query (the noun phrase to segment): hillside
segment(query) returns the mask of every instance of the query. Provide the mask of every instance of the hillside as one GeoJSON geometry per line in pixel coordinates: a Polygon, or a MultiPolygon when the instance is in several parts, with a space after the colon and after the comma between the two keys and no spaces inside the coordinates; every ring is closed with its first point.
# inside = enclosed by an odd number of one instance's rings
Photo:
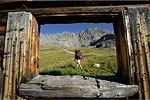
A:
{"type": "Polygon", "coordinates": [[[112,42],[112,46],[111,44],[110,47],[114,47],[114,36],[112,31],[105,30],[97,27],[98,28],[88,28],[87,30],[83,30],[79,32],[74,33],[70,32],[57,33],[53,34],[41,34],[40,37],[40,45],[58,46],[73,47],[80,47],[89,46],[93,46],[97,45],[101,43],[104,44],[101,46],[105,47],[107,43],[107,41],[111,41],[112,42]]]}
{"type": "Polygon", "coordinates": [[[91,46],[79,48],[72,48],[58,47],[44,45],[40,45],[40,60],[39,64],[40,74],[53,75],[84,75],[108,76],[115,75],[117,71],[116,50],[108,48],[96,48],[95,46],[91,46]],[[77,70],[76,63],[74,56],[74,52],[76,49],[80,49],[82,53],[83,57],[81,63],[83,67],[84,71],[82,71],[78,68],[77,70]],[[98,67],[93,66],[96,64],[100,64],[100,66],[98,67]]]}

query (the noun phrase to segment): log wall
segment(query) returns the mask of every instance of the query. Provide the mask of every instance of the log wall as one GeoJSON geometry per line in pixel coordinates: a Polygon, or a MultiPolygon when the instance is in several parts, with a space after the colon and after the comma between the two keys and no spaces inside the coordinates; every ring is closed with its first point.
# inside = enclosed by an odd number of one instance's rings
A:
{"type": "Polygon", "coordinates": [[[127,9],[122,11],[122,15],[124,19],[124,25],[125,39],[127,44],[128,62],[129,72],[130,84],[138,84],[139,88],[139,97],[140,99],[144,98],[146,99],[150,99],[150,47],[149,43],[150,33],[150,7],[128,7],[127,9]]]}
{"type": "Polygon", "coordinates": [[[26,82],[28,81],[37,75],[38,75],[38,52],[39,52],[37,48],[39,41],[38,25],[35,19],[32,15],[31,13],[21,12],[13,12],[8,14],[7,26],[6,30],[5,43],[4,53],[3,64],[3,70],[4,68],[3,75],[3,84],[1,84],[1,99],[7,99],[5,100],[16,99],[20,99],[20,97],[16,95],[17,90],[22,82],[26,82]]]}
{"type": "MultiPolygon", "coordinates": [[[[108,5],[102,6],[100,2],[95,5],[90,5],[90,3],[84,6],[84,3],[76,7],[75,4],[79,4],[79,2],[73,4],[73,6],[71,2],[67,3],[63,3],[68,5],[64,7],[60,2],[55,2],[56,5],[45,5],[48,3],[43,1],[41,5],[37,2],[31,2],[31,4],[27,2],[22,6],[23,2],[11,3],[10,2],[4,3],[0,3],[0,22],[5,23],[7,16],[6,16],[9,11],[27,11],[32,12],[30,13],[22,12],[8,13],[7,28],[5,24],[0,25],[0,34],[5,32],[6,28],[6,36],[5,34],[2,35],[3,41],[5,36],[5,42],[4,55],[2,50],[3,63],[2,70],[1,84],[0,97],[3,99],[14,99],[18,98],[16,94],[16,91],[19,86],[21,82],[25,82],[36,76],[38,74],[39,50],[39,42],[38,23],[42,24],[51,23],[59,23],[90,22],[113,22],[114,26],[114,30],[116,37],[117,58],[118,64],[118,75],[123,83],[134,84],[138,84],[139,88],[139,98],[141,99],[145,98],[146,99],[150,99],[150,8],[149,4],[144,4],[144,6],[140,5],[123,5],[119,6],[119,4],[112,6],[108,5]],[[9,7],[8,5],[15,5],[17,4],[18,6],[9,7]],[[36,19],[30,14],[32,13],[36,17],[36,19]],[[21,8],[16,8],[21,4],[21,8]],[[61,4],[59,8],[57,4],[61,4]],[[37,18],[38,24],[36,21],[37,18]]],[[[4,43],[2,47],[3,48],[4,43]]]]}

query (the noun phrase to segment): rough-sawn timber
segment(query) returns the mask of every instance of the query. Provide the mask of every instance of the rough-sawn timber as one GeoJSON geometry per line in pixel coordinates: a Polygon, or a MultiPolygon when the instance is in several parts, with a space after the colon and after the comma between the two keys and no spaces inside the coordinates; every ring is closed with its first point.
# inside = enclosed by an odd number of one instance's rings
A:
{"type": "Polygon", "coordinates": [[[104,80],[102,80],[90,77],[78,76],[57,76],[43,75],[39,75],[39,76],[31,80],[30,82],[26,83],[22,83],[19,89],[19,95],[25,98],[122,98],[132,96],[137,93],[138,89],[138,86],[136,85],[126,85],[115,82],[108,81],[104,80]]]}

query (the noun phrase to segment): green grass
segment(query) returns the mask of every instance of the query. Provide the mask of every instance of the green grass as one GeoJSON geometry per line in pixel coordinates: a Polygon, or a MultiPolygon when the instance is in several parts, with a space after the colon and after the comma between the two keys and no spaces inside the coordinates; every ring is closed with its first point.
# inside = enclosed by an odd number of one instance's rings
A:
{"type": "Polygon", "coordinates": [[[56,68],[50,69],[46,68],[39,73],[43,75],[43,74],[46,75],[44,74],[49,75],[87,75],[89,74],[85,72],[80,70],[81,69],[76,69],[74,65],[73,67],[71,64],[67,64],[69,65],[62,66],[58,68],[56,68]]]}
{"type": "Polygon", "coordinates": [[[80,48],[72,48],[56,47],[52,47],[43,45],[41,46],[40,47],[40,60],[39,64],[40,68],[40,74],[53,75],[91,75],[96,76],[94,75],[101,76],[106,76],[115,75],[117,71],[117,66],[116,55],[115,50],[114,50],[107,48],[97,48],[93,46],[80,48]],[[82,71],[78,68],[77,70],[76,66],[76,62],[74,59],[74,53],[75,49],[80,49],[83,55],[83,59],[81,60],[81,64],[83,67],[84,71],[82,71]],[[94,66],[95,63],[102,65],[99,68],[95,67],[94,66]],[[73,52],[73,54],[71,54],[65,51],[73,52]]]}

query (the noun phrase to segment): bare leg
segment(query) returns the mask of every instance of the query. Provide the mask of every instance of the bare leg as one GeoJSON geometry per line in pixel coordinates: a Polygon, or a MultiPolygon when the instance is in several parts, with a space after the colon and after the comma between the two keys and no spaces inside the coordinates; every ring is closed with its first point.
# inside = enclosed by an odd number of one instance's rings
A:
{"type": "Polygon", "coordinates": [[[79,65],[81,70],[83,70],[82,66],[81,65],[80,63],[79,65]]]}

